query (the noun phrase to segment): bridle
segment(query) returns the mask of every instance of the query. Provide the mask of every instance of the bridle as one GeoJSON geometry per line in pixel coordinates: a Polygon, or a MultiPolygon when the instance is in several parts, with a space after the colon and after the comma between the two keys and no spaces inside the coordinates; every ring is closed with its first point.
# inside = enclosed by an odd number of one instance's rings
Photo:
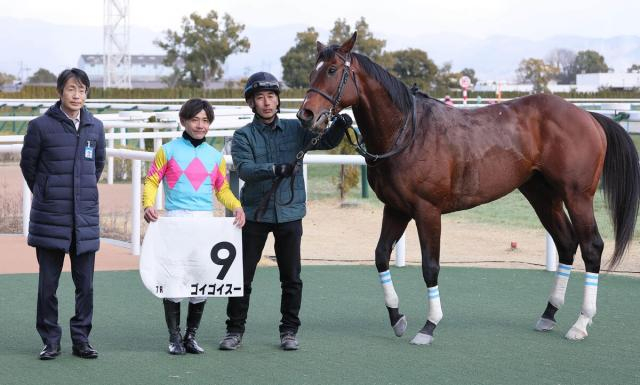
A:
{"type": "Polygon", "coordinates": [[[306,93],[313,92],[317,93],[329,101],[332,105],[328,113],[329,114],[328,121],[337,116],[336,109],[340,102],[347,83],[351,74],[353,76],[353,80],[358,98],[359,98],[359,92],[355,76],[355,72],[351,69],[351,54],[349,53],[343,56],[335,51],[335,55],[342,59],[344,63],[342,74],[335,96],[331,96],[319,89],[311,86],[306,93]]]}
{"type": "MultiPolygon", "coordinates": [[[[367,163],[371,164],[379,160],[388,158],[397,154],[402,151],[415,141],[416,129],[416,99],[414,94],[412,94],[412,106],[410,111],[405,119],[402,127],[399,131],[391,150],[382,154],[373,154],[367,151],[361,134],[352,128],[356,138],[355,142],[352,140],[347,128],[345,128],[346,135],[351,145],[354,146],[357,152],[364,157],[367,163]],[[409,120],[411,114],[412,126],[412,132],[411,139],[407,141],[402,145],[397,147],[403,132],[407,127],[409,120]]],[[[319,89],[311,86],[306,93],[315,92],[329,101],[332,105],[329,111],[322,114],[329,114],[328,121],[330,121],[337,115],[336,108],[340,102],[351,73],[356,91],[358,100],[360,96],[354,70],[351,67],[351,54],[348,53],[344,56],[335,51],[335,55],[342,59],[344,63],[342,75],[334,97],[319,89]]]]}

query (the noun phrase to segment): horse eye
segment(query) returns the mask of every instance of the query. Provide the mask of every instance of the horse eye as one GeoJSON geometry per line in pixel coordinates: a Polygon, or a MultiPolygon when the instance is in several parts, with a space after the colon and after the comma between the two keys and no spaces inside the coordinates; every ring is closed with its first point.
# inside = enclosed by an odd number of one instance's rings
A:
{"type": "Polygon", "coordinates": [[[330,74],[334,74],[337,70],[336,68],[332,66],[332,67],[329,68],[328,73],[330,74]]]}

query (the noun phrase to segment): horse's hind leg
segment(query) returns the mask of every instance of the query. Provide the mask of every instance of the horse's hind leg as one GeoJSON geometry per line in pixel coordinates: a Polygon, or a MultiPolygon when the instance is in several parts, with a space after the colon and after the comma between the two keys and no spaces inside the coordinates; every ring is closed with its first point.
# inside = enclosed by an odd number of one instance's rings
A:
{"type": "Polygon", "coordinates": [[[403,335],[406,329],[407,325],[406,317],[399,312],[399,300],[392,281],[389,269],[389,263],[392,250],[398,240],[404,232],[410,219],[409,217],[385,205],[383,213],[383,218],[380,236],[375,252],[376,267],[378,271],[384,294],[384,299],[395,335],[399,337],[403,335]]]}
{"type": "Polygon", "coordinates": [[[542,224],[552,237],[557,248],[559,259],[558,269],[545,311],[536,323],[535,329],[539,331],[549,331],[556,325],[555,314],[560,307],[564,304],[566,289],[578,243],[573,227],[564,211],[562,199],[559,193],[539,174],[536,174],[519,189],[533,207],[542,224]]]}
{"type": "Polygon", "coordinates": [[[579,241],[582,255],[585,266],[585,277],[583,302],[581,312],[577,320],[565,336],[567,339],[578,340],[582,340],[588,335],[587,330],[587,326],[591,324],[592,320],[596,313],[596,305],[598,281],[602,253],[604,244],[598,230],[593,211],[593,193],[580,191],[568,196],[565,202],[579,241]]]}
{"type": "Polygon", "coordinates": [[[415,217],[420,242],[422,258],[422,267],[423,277],[427,286],[427,297],[429,306],[427,320],[424,326],[410,342],[411,344],[422,345],[428,345],[432,343],[434,330],[443,316],[440,300],[438,284],[438,278],[440,267],[439,259],[440,255],[441,213],[437,208],[426,202],[423,206],[418,208],[416,218],[415,217]]]}

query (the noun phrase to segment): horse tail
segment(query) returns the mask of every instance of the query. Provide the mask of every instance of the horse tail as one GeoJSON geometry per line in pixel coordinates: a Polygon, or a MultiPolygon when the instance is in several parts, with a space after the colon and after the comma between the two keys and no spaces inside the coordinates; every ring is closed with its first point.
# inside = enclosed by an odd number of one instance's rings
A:
{"type": "Polygon", "coordinates": [[[640,169],[638,152],[631,138],[624,128],[613,120],[603,115],[591,112],[591,114],[603,128],[607,141],[607,145],[602,176],[602,186],[612,220],[615,238],[615,246],[613,255],[608,267],[612,271],[621,261],[633,237],[640,200],[640,169]]]}

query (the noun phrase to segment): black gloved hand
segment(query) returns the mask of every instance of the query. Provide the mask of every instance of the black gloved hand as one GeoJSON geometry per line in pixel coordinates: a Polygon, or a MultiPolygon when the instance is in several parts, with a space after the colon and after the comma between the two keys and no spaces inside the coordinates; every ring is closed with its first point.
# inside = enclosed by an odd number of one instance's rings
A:
{"type": "Polygon", "coordinates": [[[343,114],[337,115],[333,124],[333,126],[337,128],[338,129],[345,129],[349,127],[353,124],[353,120],[352,119],[348,114],[344,113],[343,114]]]}
{"type": "Polygon", "coordinates": [[[279,164],[274,164],[274,169],[273,169],[275,176],[280,177],[288,177],[292,175],[294,168],[293,164],[287,163],[281,163],[279,164]]]}

